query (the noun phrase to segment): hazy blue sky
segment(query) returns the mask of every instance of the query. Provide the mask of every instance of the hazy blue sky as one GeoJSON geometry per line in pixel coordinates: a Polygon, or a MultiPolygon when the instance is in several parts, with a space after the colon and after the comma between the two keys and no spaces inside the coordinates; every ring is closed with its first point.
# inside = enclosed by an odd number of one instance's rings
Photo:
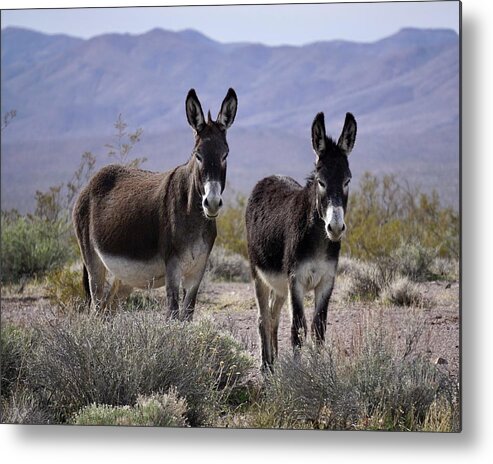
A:
{"type": "Polygon", "coordinates": [[[404,27],[445,28],[459,29],[459,1],[441,1],[437,2],[406,2],[338,4],[230,6],[206,7],[167,7],[68,9],[34,10],[2,10],[1,27],[21,26],[49,33],[62,33],[85,38],[109,32],[114,32],[138,34],[157,27],[173,30],[193,28],[216,40],[223,42],[241,41],[260,42],[271,45],[286,44],[301,44],[319,40],[343,39],[358,41],[372,41],[391,34],[404,27]]]}

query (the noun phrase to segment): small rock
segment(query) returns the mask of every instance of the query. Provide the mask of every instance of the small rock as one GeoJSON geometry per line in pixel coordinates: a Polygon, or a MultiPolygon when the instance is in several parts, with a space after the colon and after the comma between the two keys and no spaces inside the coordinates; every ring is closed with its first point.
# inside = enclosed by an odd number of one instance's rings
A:
{"type": "Polygon", "coordinates": [[[445,287],[447,289],[451,288],[451,283],[450,282],[448,283],[447,284],[445,287]]]}
{"type": "Polygon", "coordinates": [[[448,363],[448,362],[445,358],[439,357],[437,357],[434,362],[435,365],[447,365],[448,363]]]}

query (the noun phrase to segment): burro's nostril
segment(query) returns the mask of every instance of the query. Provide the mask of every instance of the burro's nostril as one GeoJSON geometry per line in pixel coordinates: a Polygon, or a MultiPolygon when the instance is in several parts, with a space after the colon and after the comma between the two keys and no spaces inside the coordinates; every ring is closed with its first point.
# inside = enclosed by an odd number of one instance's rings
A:
{"type": "Polygon", "coordinates": [[[333,232],[333,230],[330,224],[329,223],[327,227],[330,232],[333,232]]]}
{"type": "Polygon", "coordinates": [[[346,229],[346,227],[345,222],[342,226],[341,232],[342,231],[343,233],[346,229]]]}
{"type": "Polygon", "coordinates": [[[204,205],[205,207],[209,207],[209,203],[207,197],[204,199],[204,205]]]}
{"type": "Polygon", "coordinates": [[[219,201],[218,206],[220,209],[223,205],[223,202],[222,197],[219,201]]]}

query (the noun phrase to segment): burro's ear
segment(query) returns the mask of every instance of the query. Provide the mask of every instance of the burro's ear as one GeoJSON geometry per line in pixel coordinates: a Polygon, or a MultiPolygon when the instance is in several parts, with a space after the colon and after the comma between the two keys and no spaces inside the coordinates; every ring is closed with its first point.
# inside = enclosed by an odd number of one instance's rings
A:
{"type": "Polygon", "coordinates": [[[216,121],[218,123],[222,126],[224,130],[228,129],[233,123],[236,115],[238,102],[237,96],[234,90],[230,87],[222,103],[221,108],[216,121]]]}
{"type": "Polygon", "coordinates": [[[193,129],[197,132],[199,132],[203,129],[205,125],[205,121],[204,116],[200,102],[198,98],[194,89],[190,89],[187,95],[186,100],[186,113],[188,122],[193,129]]]}
{"type": "Polygon", "coordinates": [[[356,120],[352,114],[348,112],[346,115],[344,126],[341,134],[338,141],[338,146],[344,151],[346,155],[350,154],[354,146],[356,136],[357,128],[356,120]]]}
{"type": "Polygon", "coordinates": [[[312,146],[314,151],[318,158],[323,155],[326,148],[326,134],[324,117],[324,113],[320,111],[316,116],[312,124],[312,146]]]}

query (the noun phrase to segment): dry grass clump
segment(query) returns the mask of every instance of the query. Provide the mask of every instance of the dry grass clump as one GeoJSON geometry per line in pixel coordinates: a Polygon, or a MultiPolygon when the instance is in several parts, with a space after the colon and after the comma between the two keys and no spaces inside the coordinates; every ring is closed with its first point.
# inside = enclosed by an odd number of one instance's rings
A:
{"type": "Polygon", "coordinates": [[[424,307],[429,306],[430,301],[421,294],[418,287],[406,277],[398,277],[398,278],[389,283],[383,290],[381,294],[381,301],[385,304],[400,306],[409,306],[424,307]]]}
{"type": "Polygon", "coordinates": [[[437,257],[433,261],[431,265],[431,271],[433,275],[440,279],[452,280],[455,281],[459,279],[459,261],[457,260],[437,257]]]}
{"type": "Polygon", "coordinates": [[[138,396],[135,406],[121,406],[99,405],[94,404],[83,408],[73,416],[72,423],[78,425],[113,425],[136,426],[184,427],[188,426],[187,425],[186,415],[187,411],[187,405],[185,400],[179,397],[175,388],[171,388],[167,394],[154,394],[147,396],[138,396]]]}
{"type": "Polygon", "coordinates": [[[344,300],[351,301],[373,301],[379,297],[383,285],[382,278],[379,268],[375,265],[357,260],[340,260],[339,264],[339,270],[343,278],[339,280],[337,284],[340,289],[341,296],[344,300]]]}
{"type": "Polygon", "coordinates": [[[410,306],[427,307],[432,303],[422,295],[417,284],[413,282],[410,278],[397,272],[394,262],[390,262],[386,260],[382,260],[375,263],[368,263],[346,258],[340,260],[339,265],[339,271],[340,277],[337,283],[342,299],[348,301],[380,301],[385,304],[400,306],[410,306]]]}

